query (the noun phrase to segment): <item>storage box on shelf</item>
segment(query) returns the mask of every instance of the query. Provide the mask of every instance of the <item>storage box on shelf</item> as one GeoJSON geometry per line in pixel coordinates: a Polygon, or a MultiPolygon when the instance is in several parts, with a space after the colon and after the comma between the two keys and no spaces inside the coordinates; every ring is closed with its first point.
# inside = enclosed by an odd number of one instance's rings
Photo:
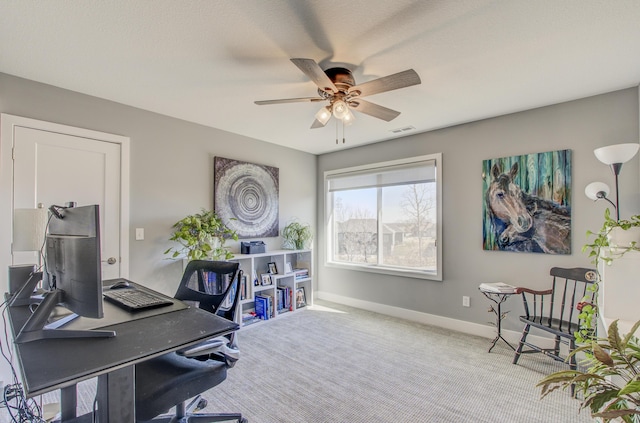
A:
{"type": "Polygon", "coordinates": [[[313,256],[311,250],[275,250],[254,254],[236,254],[230,261],[238,262],[246,278],[241,292],[246,293],[241,297],[242,317],[241,327],[279,317],[285,313],[298,311],[308,305],[313,304],[313,256]],[[276,273],[269,273],[269,264],[274,262],[276,273]]]}

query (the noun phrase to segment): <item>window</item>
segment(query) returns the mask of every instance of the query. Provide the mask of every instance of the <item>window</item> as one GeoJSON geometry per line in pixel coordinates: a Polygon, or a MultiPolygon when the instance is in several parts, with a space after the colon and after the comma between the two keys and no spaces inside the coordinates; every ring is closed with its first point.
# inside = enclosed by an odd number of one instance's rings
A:
{"type": "Polygon", "coordinates": [[[442,280],[441,255],[441,154],[431,155],[325,172],[327,265],[367,271],[438,280],[442,280]]]}

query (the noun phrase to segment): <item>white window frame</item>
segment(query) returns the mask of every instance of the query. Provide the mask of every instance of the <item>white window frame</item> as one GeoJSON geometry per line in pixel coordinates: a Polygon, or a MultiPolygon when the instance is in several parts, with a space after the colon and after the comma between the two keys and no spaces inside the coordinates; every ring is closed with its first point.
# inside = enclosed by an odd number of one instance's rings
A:
{"type": "Polygon", "coordinates": [[[325,266],[344,269],[384,274],[423,279],[442,281],[443,275],[442,265],[443,261],[442,234],[442,153],[433,154],[376,163],[324,172],[324,184],[325,218],[324,227],[326,243],[325,247],[325,266]],[[358,263],[333,262],[333,248],[334,244],[332,227],[333,223],[332,218],[333,201],[332,194],[329,190],[329,181],[332,176],[346,173],[372,171],[385,167],[406,165],[425,161],[435,161],[436,199],[436,255],[436,271],[432,272],[394,266],[377,265],[369,265],[358,263]]]}

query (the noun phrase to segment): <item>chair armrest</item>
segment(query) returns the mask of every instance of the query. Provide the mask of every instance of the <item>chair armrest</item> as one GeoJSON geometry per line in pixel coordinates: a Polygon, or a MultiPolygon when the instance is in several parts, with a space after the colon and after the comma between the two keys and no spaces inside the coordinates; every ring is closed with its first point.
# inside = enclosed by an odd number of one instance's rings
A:
{"type": "Polygon", "coordinates": [[[224,361],[229,367],[233,367],[235,363],[240,357],[240,352],[236,345],[231,343],[228,338],[222,336],[209,340],[205,341],[192,347],[177,351],[177,354],[188,358],[192,358],[202,360],[210,359],[220,361],[224,361]]]}
{"type": "Polygon", "coordinates": [[[553,290],[551,289],[539,291],[537,290],[533,290],[528,288],[522,287],[517,287],[515,290],[515,294],[528,293],[536,295],[545,295],[552,294],[553,290]]]}
{"type": "Polygon", "coordinates": [[[209,340],[208,340],[194,346],[177,351],[177,354],[188,358],[192,358],[219,352],[221,347],[224,345],[226,338],[219,337],[209,340]]]}

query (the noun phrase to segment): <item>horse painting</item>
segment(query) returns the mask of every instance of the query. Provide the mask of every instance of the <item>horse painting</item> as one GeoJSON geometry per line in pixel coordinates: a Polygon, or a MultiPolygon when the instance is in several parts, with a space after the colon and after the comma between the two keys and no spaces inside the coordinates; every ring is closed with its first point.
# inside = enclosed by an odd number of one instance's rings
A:
{"type": "Polygon", "coordinates": [[[491,179],[485,194],[485,208],[490,220],[490,224],[497,249],[506,251],[537,252],[555,254],[570,254],[570,244],[571,222],[570,209],[553,201],[540,198],[524,192],[520,186],[514,182],[518,174],[519,165],[516,161],[511,167],[508,173],[503,173],[498,165],[494,163],[491,169],[491,179]]]}

